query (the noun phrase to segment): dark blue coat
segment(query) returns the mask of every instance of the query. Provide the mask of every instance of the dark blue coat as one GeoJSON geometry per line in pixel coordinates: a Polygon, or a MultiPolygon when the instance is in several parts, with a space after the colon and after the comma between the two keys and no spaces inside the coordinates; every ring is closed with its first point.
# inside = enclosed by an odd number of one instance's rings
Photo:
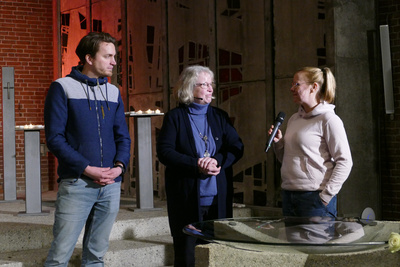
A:
{"type": "MultiPolygon", "coordinates": [[[[46,97],[44,111],[45,133],[48,149],[58,158],[58,174],[60,179],[83,177],[83,172],[88,165],[99,167],[113,167],[115,162],[121,162],[127,167],[129,163],[131,142],[124,112],[124,108],[119,89],[115,86],[107,82],[107,78],[90,78],[80,72],[81,67],[74,67],[68,77],[60,78],[52,83],[46,97]]],[[[114,179],[121,182],[121,176],[114,179]]]]}
{"type": "MultiPolygon", "coordinates": [[[[181,234],[184,226],[190,223],[201,221],[201,217],[199,211],[199,180],[201,176],[198,170],[197,164],[198,158],[195,145],[194,137],[189,119],[187,106],[182,105],[166,113],[161,131],[160,131],[157,142],[157,154],[160,161],[166,166],[165,177],[167,200],[167,204],[170,228],[173,236],[181,234]]],[[[219,108],[209,106],[207,112],[208,123],[211,129],[216,146],[216,154],[212,157],[216,159],[221,167],[220,173],[217,177],[218,203],[218,218],[232,218],[233,187],[233,179],[232,165],[242,157],[243,153],[243,144],[235,129],[231,123],[227,113],[219,108]]]]}

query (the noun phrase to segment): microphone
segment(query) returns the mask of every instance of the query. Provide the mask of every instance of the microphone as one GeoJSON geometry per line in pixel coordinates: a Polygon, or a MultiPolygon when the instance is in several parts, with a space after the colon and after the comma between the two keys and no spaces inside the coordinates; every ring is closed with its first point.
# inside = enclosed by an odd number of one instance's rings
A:
{"type": "Polygon", "coordinates": [[[271,145],[276,134],[280,126],[283,122],[285,117],[285,113],[280,111],[275,120],[275,122],[274,127],[272,132],[266,145],[265,153],[266,152],[267,152],[271,146],[271,145]]]}

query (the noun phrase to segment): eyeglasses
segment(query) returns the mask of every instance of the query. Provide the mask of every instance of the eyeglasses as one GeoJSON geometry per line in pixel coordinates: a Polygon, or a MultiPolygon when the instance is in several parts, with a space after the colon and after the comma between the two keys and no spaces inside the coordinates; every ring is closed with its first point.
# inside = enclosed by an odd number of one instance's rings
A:
{"type": "Polygon", "coordinates": [[[209,83],[206,82],[202,83],[197,83],[194,85],[198,86],[202,87],[200,88],[206,89],[210,87],[210,86],[213,87],[215,86],[215,83],[213,82],[209,83]]]}
{"type": "Polygon", "coordinates": [[[306,82],[298,83],[300,82],[294,83],[292,81],[291,86],[294,87],[292,86],[298,87],[302,84],[311,84],[311,82],[306,82]]]}

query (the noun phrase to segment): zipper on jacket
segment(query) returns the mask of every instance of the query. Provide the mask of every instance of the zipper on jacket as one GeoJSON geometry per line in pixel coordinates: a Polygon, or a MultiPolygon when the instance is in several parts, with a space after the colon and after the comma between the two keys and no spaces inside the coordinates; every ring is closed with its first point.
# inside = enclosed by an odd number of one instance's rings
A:
{"type": "MultiPolygon", "coordinates": [[[[96,95],[96,93],[94,87],[91,87],[92,90],[94,95],[95,107],[97,120],[98,126],[98,133],[100,145],[100,156],[101,160],[100,162],[101,166],[99,167],[103,167],[103,147],[102,143],[101,128],[100,118],[99,114],[98,101],[96,95]]],[[[99,89],[100,91],[100,88],[99,89]]]]}

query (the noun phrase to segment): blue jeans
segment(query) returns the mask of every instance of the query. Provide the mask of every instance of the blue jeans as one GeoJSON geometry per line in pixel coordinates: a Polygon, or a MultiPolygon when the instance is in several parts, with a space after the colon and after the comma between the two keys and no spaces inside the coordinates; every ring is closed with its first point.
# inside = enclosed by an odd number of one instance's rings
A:
{"type": "Polygon", "coordinates": [[[323,217],[331,217],[335,218],[337,215],[337,196],[333,197],[327,206],[325,206],[319,196],[320,191],[292,191],[282,190],[281,194],[282,198],[282,208],[283,216],[306,217],[312,217],[316,216],[323,217]]]}
{"type": "Polygon", "coordinates": [[[120,182],[104,186],[97,185],[91,179],[61,179],[59,186],[56,203],[55,220],[53,230],[54,238],[44,266],[67,266],[82,229],[85,225],[85,231],[83,241],[82,261],[81,266],[104,266],[103,258],[108,249],[109,243],[109,237],[114,222],[119,210],[120,200],[120,182]]]}

